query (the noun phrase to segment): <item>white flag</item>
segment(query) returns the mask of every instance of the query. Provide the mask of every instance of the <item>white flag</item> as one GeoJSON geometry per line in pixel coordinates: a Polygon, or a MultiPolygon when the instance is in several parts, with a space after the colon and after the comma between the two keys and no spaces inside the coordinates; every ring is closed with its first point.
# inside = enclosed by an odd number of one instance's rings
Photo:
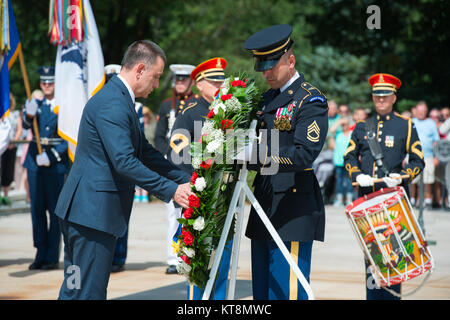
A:
{"type": "Polygon", "coordinates": [[[89,99],[105,84],[104,61],[97,29],[93,13],[90,4],[88,0],[83,0],[83,11],[85,22],[87,27],[83,41],[66,46],[58,45],[58,48],[55,67],[55,102],[58,112],[58,134],[63,138],[69,142],[69,155],[73,162],[75,154],[79,125],[84,107],[89,99]]]}

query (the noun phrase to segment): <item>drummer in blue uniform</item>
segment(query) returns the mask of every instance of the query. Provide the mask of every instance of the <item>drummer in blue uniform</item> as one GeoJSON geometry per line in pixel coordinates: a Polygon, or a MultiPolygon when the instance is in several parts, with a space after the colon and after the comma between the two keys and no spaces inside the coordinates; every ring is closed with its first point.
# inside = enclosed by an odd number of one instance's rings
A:
{"type": "Polygon", "coordinates": [[[37,269],[50,270],[58,267],[60,248],[60,232],[58,219],[54,212],[58,197],[64,183],[65,176],[68,171],[68,163],[67,142],[58,136],[57,130],[58,118],[58,109],[54,101],[54,67],[50,66],[39,67],[40,81],[40,87],[44,94],[44,99],[39,101],[34,99],[26,102],[23,118],[23,128],[28,129],[33,128],[33,139],[30,143],[24,166],[27,170],[31,205],[31,211],[33,235],[33,242],[37,252],[33,263],[28,268],[32,270],[37,269]],[[39,155],[33,124],[35,116],[37,120],[42,152],[39,155]],[[47,211],[49,219],[49,225],[47,221],[47,211]]]}
{"type": "MultiPolygon", "coordinates": [[[[324,241],[325,213],[320,187],[311,166],[321,151],[327,135],[328,125],[328,109],[326,97],[314,86],[305,81],[305,77],[296,70],[291,26],[283,24],[268,27],[252,35],[244,44],[244,48],[252,52],[255,59],[254,69],[262,74],[271,88],[263,94],[258,113],[258,130],[262,137],[266,134],[267,139],[261,139],[256,153],[265,155],[252,165],[253,158],[248,169],[258,169],[254,182],[254,194],[304,276],[309,281],[313,240],[324,241]],[[278,138],[272,138],[272,130],[278,138]]],[[[253,207],[247,225],[246,236],[251,239],[251,250],[253,297],[257,300],[269,300],[306,299],[307,293],[300,284],[281,251],[275,243],[253,207]]]]}
{"type": "MultiPolygon", "coordinates": [[[[411,119],[404,117],[393,111],[396,100],[396,93],[402,82],[395,76],[384,73],[376,73],[369,78],[369,83],[372,88],[372,97],[375,107],[375,114],[367,119],[357,122],[344,157],[345,167],[352,182],[357,182],[359,186],[359,196],[367,195],[380,189],[399,185],[403,186],[409,195],[408,185],[424,168],[423,154],[421,144],[415,127],[411,119]],[[400,179],[400,175],[410,176],[406,179],[400,179]],[[382,178],[382,182],[374,182],[378,178],[382,178]],[[406,156],[409,160],[403,165],[406,156]]],[[[389,300],[399,299],[401,291],[401,284],[391,286],[386,289],[376,288],[373,281],[366,260],[366,300],[389,300]]]]}
{"type": "MultiPolygon", "coordinates": [[[[191,175],[194,171],[190,161],[180,163],[181,160],[191,159],[189,154],[191,141],[200,139],[200,131],[207,115],[209,111],[209,106],[213,102],[215,94],[225,79],[225,75],[224,71],[227,65],[227,61],[219,56],[205,61],[201,63],[191,72],[190,76],[195,83],[200,94],[198,98],[191,99],[185,108],[177,118],[173,127],[170,142],[170,146],[171,150],[168,154],[168,160],[191,175]]],[[[226,296],[226,289],[228,281],[228,274],[231,256],[232,240],[227,242],[219,267],[218,273],[213,292],[210,297],[215,300],[224,300],[226,296]]],[[[202,298],[203,292],[198,286],[188,284],[187,289],[187,296],[189,300],[198,300],[202,298]]]]}

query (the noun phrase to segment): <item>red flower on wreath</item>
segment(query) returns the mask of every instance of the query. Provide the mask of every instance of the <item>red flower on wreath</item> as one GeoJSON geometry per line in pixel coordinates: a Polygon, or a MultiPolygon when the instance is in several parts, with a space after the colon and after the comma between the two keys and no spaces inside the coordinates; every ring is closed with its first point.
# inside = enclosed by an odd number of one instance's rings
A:
{"type": "Polygon", "coordinates": [[[187,256],[183,255],[180,257],[186,264],[191,265],[192,263],[192,262],[187,256]]]}
{"type": "Polygon", "coordinates": [[[223,101],[229,100],[232,96],[232,94],[225,94],[227,95],[222,95],[221,98],[223,101]]]}
{"type": "Polygon", "coordinates": [[[215,115],[215,114],[213,110],[210,110],[207,116],[208,119],[212,119],[215,115]]]}
{"type": "Polygon", "coordinates": [[[231,84],[234,87],[241,87],[246,88],[246,83],[244,81],[240,80],[234,80],[236,81],[232,81],[231,84]]]}
{"type": "Polygon", "coordinates": [[[193,209],[192,208],[188,208],[187,209],[186,208],[184,212],[184,216],[186,219],[190,219],[193,213],[193,209]]]}
{"type": "Polygon", "coordinates": [[[208,170],[210,167],[212,163],[212,159],[208,159],[206,162],[204,161],[201,162],[200,167],[206,170],[208,170]]]}
{"type": "Polygon", "coordinates": [[[197,171],[196,173],[195,170],[190,180],[190,181],[191,184],[195,184],[195,182],[198,177],[197,171]]]}
{"type": "Polygon", "coordinates": [[[191,195],[188,197],[189,203],[189,207],[198,208],[200,207],[200,199],[195,195],[191,195]]]}
{"type": "Polygon", "coordinates": [[[230,129],[228,128],[233,129],[233,121],[229,119],[226,119],[222,120],[221,129],[223,130],[228,129],[230,129]]]}
{"type": "Polygon", "coordinates": [[[194,240],[194,236],[188,231],[184,231],[183,233],[182,231],[182,235],[184,243],[188,246],[190,246],[192,245],[194,240]]]}

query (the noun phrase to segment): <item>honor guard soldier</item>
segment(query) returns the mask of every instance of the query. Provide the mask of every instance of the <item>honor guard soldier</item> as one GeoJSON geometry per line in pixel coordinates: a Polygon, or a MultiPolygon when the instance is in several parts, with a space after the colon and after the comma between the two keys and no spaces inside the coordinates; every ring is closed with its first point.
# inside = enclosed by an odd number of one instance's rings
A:
{"type": "Polygon", "coordinates": [[[192,91],[192,88],[195,82],[191,79],[190,75],[195,66],[186,64],[171,64],[169,67],[173,74],[172,85],[172,95],[169,99],[164,100],[160,106],[157,118],[157,123],[155,135],[155,148],[165,155],[170,152],[169,141],[171,135],[171,131],[175,122],[176,118],[187,106],[189,100],[195,97],[192,91]]]}
{"type": "MultiPolygon", "coordinates": [[[[255,196],[307,280],[309,281],[313,240],[324,241],[325,212],[320,187],[311,166],[321,151],[327,135],[328,125],[328,110],[326,97],[315,87],[307,82],[302,74],[298,73],[295,67],[296,60],[293,49],[292,27],[288,25],[273,25],[254,34],[245,43],[244,48],[251,51],[255,59],[254,69],[263,75],[270,87],[263,95],[257,115],[259,119],[257,129],[262,139],[267,132],[267,144],[263,138],[257,146],[259,157],[256,167],[250,164],[249,169],[258,169],[254,182],[254,192],[255,196]]],[[[268,300],[306,299],[307,295],[261,220],[253,207],[248,222],[246,235],[251,241],[253,298],[259,300],[268,300]]]]}
{"type": "MultiPolygon", "coordinates": [[[[188,101],[192,100],[196,97],[192,92],[194,81],[190,78],[190,74],[196,66],[185,64],[171,64],[169,67],[173,74],[172,83],[172,97],[162,102],[160,106],[155,132],[155,148],[161,152],[165,157],[170,152],[169,141],[173,126],[177,117],[187,106],[188,101]]],[[[172,242],[172,238],[177,229],[178,225],[177,219],[181,217],[181,208],[175,205],[173,200],[166,204],[167,222],[166,250],[167,256],[167,262],[168,266],[166,270],[166,274],[178,274],[176,267],[178,263],[178,257],[173,253],[172,242]]]]}
{"type": "MultiPolygon", "coordinates": [[[[186,107],[177,118],[173,127],[170,143],[171,151],[168,155],[168,160],[186,172],[192,174],[194,170],[191,164],[191,158],[189,153],[191,141],[200,139],[201,129],[206,117],[209,112],[209,106],[213,102],[215,94],[222,84],[225,79],[225,75],[224,71],[227,65],[227,61],[221,57],[217,57],[203,62],[192,71],[190,77],[194,80],[200,95],[199,99],[194,99],[189,102],[186,107]]],[[[215,300],[224,300],[226,295],[226,290],[231,254],[232,241],[228,241],[225,248],[220,264],[216,281],[214,293],[211,297],[215,300]]],[[[189,300],[198,300],[202,298],[203,290],[193,285],[188,285],[187,291],[187,296],[189,300]]]]}
{"type": "Polygon", "coordinates": [[[28,269],[43,269],[47,270],[57,268],[60,248],[60,231],[58,219],[54,212],[59,195],[64,183],[65,176],[68,171],[68,143],[59,137],[57,132],[58,116],[58,109],[54,101],[54,67],[45,66],[39,68],[40,80],[40,86],[45,98],[41,101],[33,99],[26,102],[23,123],[25,129],[33,129],[33,139],[30,143],[24,164],[27,170],[31,205],[31,211],[33,234],[33,241],[37,251],[34,261],[28,269]],[[40,142],[43,153],[39,154],[35,136],[40,136],[40,142]],[[36,117],[39,134],[34,131],[33,123],[36,117]],[[47,222],[47,210],[49,214],[49,226],[47,222]]]}
{"type": "MultiPolygon", "coordinates": [[[[416,129],[411,119],[403,117],[392,110],[396,101],[396,91],[401,87],[401,82],[397,77],[383,73],[373,74],[369,79],[369,83],[372,87],[372,97],[375,107],[375,114],[368,119],[357,122],[344,157],[345,167],[352,182],[356,181],[359,185],[359,197],[387,187],[394,187],[401,184],[409,195],[408,186],[409,182],[421,172],[424,166],[423,153],[416,129]],[[409,175],[408,179],[400,179],[400,175],[409,175]],[[408,156],[407,164],[403,165],[406,156],[408,156]],[[378,178],[382,178],[382,182],[374,182],[378,178]]],[[[396,293],[393,294],[381,288],[369,288],[367,284],[374,282],[369,279],[371,271],[366,271],[366,294],[368,300],[398,299],[401,291],[401,283],[387,288],[396,293]]],[[[368,264],[366,260],[366,270],[368,270],[368,264]]]]}

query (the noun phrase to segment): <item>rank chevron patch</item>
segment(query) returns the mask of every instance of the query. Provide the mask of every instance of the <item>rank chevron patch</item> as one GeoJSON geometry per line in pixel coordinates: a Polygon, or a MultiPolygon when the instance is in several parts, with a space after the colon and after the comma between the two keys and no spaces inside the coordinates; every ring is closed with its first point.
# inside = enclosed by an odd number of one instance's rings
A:
{"type": "Polygon", "coordinates": [[[312,142],[319,142],[320,134],[320,129],[316,121],[315,120],[308,126],[307,131],[307,139],[311,141],[312,142]]]}

